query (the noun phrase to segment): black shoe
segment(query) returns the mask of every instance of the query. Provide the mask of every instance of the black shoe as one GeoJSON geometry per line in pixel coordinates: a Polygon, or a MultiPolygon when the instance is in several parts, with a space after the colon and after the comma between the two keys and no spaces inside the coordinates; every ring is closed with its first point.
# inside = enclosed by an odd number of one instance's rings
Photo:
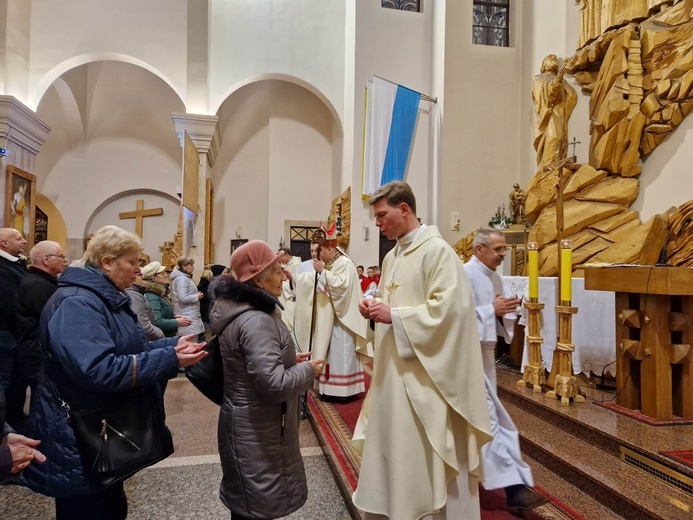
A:
{"type": "Polygon", "coordinates": [[[531,488],[527,486],[523,486],[522,489],[512,495],[512,498],[507,498],[507,506],[510,513],[521,518],[527,513],[533,509],[547,502],[547,497],[535,491],[531,488]]]}

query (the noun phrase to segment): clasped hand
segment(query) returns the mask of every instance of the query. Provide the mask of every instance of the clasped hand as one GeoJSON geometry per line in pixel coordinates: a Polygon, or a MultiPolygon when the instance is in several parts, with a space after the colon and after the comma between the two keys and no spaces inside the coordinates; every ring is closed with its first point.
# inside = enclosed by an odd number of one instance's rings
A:
{"type": "Polygon", "coordinates": [[[184,336],[179,338],[175,348],[176,353],[178,360],[179,367],[186,367],[196,363],[206,356],[207,352],[203,350],[207,342],[197,343],[193,343],[189,341],[197,335],[192,335],[184,336]]]}
{"type": "Polygon", "coordinates": [[[373,320],[377,323],[381,323],[392,324],[392,311],[391,307],[381,301],[373,299],[367,298],[361,300],[359,303],[359,311],[364,318],[373,320]]]}

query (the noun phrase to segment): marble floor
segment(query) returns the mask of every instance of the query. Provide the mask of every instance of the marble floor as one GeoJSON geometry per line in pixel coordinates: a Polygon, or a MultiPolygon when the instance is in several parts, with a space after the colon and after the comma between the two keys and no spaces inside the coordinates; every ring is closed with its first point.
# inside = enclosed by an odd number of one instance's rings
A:
{"type": "MultiPolygon", "coordinates": [[[[218,498],[221,471],[216,443],[218,407],[205,399],[184,377],[180,376],[168,384],[166,395],[167,422],[173,434],[176,451],[171,457],[129,479],[126,484],[130,520],[181,519],[228,519],[231,515],[218,498]]],[[[300,427],[301,449],[308,479],[309,494],[307,503],[300,510],[285,518],[296,519],[347,520],[351,518],[308,421],[303,420],[300,427]]],[[[55,518],[53,500],[17,486],[1,486],[0,491],[0,520],[49,520],[55,518]]]]}

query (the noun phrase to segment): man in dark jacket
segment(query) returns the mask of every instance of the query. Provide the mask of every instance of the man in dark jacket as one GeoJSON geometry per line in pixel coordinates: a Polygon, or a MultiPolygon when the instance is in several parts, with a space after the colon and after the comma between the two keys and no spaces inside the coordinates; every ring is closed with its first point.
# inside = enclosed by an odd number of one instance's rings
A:
{"type": "Polygon", "coordinates": [[[57,290],[57,276],[65,269],[66,259],[60,244],[52,241],[42,241],[35,245],[30,252],[31,265],[26,275],[20,283],[17,292],[16,329],[18,348],[10,384],[6,392],[7,404],[7,420],[15,429],[21,429],[25,420],[24,409],[27,387],[31,388],[32,394],[35,393],[36,385],[42,366],[42,353],[39,341],[39,325],[41,313],[46,303],[57,290]]]}
{"type": "Polygon", "coordinates": [[[19,284],[26,273],[26,261],[22,255],[28,242],[17,230],[12,228],[0,228],[0,391],[4,391],[9,386],[13,363],[17,348],[15,311],[17,302],[17,291],[19,284]]]}

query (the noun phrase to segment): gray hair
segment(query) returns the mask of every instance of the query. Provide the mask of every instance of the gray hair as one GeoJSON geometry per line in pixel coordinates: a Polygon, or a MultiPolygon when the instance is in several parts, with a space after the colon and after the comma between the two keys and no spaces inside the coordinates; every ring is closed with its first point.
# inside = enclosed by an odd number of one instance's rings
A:
{"type": "Polygon", "coordinates": [[[264,269],[257,275],[253,277],[259,281],[264,281],[273,271],[276,265],[276,262],[272,262],[271,264],[264,269]]]}
{"type": "Polygon", "coordinates": [[[44,256],[49,255],[55,255],[63,249],[60,244],[53,241],[46,240],[37,243],[30,251],[30,257],[32,265],[37,265],[42,263],[44,256]]]}
{"type": "Polygon", "coordinates": [[[101,268],[101,262],[103,258],[109,258],[113,259],[121,257],[129,253],[134,252],[141,253],[143,249],[141,239],[135,234],[113,225],[109,225],[103,227],[96,232],[89,242],[87,249],[82,258],[85,264],[97,268],[101,268]]]}
{"type": "Polygon", "coordinates": [[[499,237],[504,237],[503,233],[499,231],[494,229],[484,228],[479,228],[476,232],[473,242],[473,248],[476,248],[477,245],[489,245],[490,238],[494,236],[499,237]]]}

